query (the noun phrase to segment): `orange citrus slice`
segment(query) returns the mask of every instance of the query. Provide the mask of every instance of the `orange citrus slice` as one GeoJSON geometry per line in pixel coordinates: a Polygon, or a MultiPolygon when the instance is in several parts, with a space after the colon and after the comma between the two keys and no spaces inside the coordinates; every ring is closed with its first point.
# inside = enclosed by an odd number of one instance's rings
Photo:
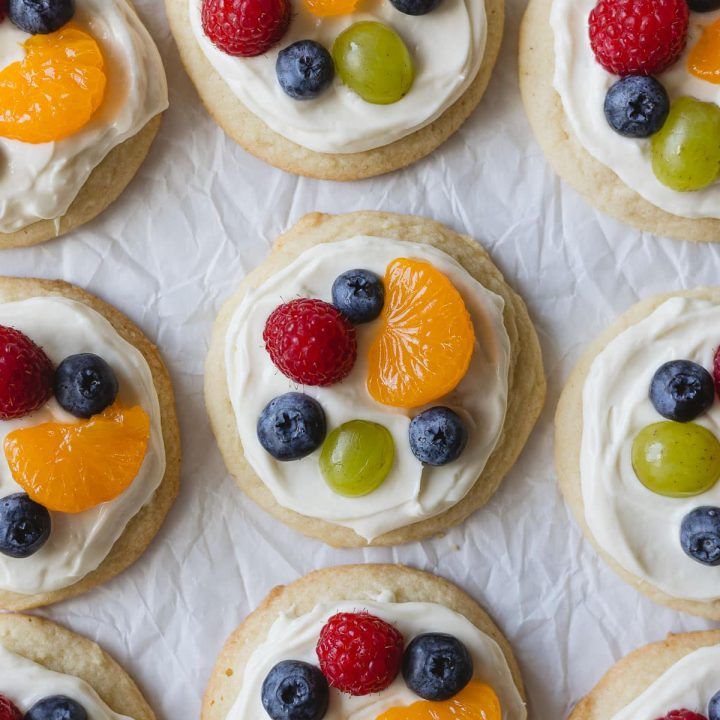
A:
{"type": "Polygon", "coordinates": [[[478,682],[472,682],[451,700],[443,701],[419,701],[405,707],[394,707],[380,714],[375,720],[501,720],[502,714],[500,702],[493,688],[486,684],[478,682]]]}
{"type": "Polygon", "coordinates": [[[385,303],[381,317],[381,328],[370,349],[367,387],[371,396],[380,403],[394,407],[413,408],[435,401],[452,391],[466,374],[474,351],[475,335],[472,321],[461,296],[448,278],[427,261],[399,258],[390,263],[385,274],[385,303]]]}
{"type": "Polygon", "coordinates": [[[304,0],[306,6],[315,16],[323,17],[334,16],[353,13],[356,10],[359,0],[304,0]]]}
{"type": "Polygon", "coordinates": [[[150,435],[150,419],[140,406],[124,409],[117,403],[101,414],[75,424],[47,423],[15,430],[7,435],[4,445],[5,455],[14,480],[32,499],[50,510],[68,513],[79,513],[115,498],[127,489],[138,474],[146,454],[150,435]]]}
{"type": "Polygon", "coordinates": [[[688,69],[694,76],[711,83],[720,84],[720,20],[718,20],[706,27],[700,39],[690,52],[688,59],[688,69]]]}
{"type": "Polygon", "coordinates": [[[50,34],[32,36],[23,44],[26,54],[23,60],[12,63],[0,71],[0,136],[34,144],[61,140],[77,132],[88,123],[103,101],[106,84],[103,56],[97,42],[87,33],[70,23],[58,31],[50,34]]]}

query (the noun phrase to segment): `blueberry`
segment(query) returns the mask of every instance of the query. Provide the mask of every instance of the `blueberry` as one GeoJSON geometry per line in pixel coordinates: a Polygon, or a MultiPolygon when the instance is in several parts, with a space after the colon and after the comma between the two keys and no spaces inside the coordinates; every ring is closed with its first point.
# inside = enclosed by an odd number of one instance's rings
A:
{"type": "Polygon", "coordinates": [[[718,691],[713,696],[709,702],[708,709],[708,720],[720,720],[720,691],[718,691]]]}
{"type": "Polygon", "coordinates": [[[76,701],[64,695],[53,695],[45,698],[36,703],[24,716],[24,720],[87,720],[87,713],[83,706],[76,701]]]}
{"type": "MultiPolygon", "coordinates": [[[[688,4],[691,10],[697,12],[709,12],[715,10],[720,9],[720,0],[688,0],[688,4]]],[[[720,720],[720,716],[718,716],[719,720],[720,720]]]]}
{"type": "Polygon", "coordinates": [[[296,392],[290,392],[275,398],[264,408],[258,420],[257,431],[259,442],[268,453],[278,460],[285,461],[298,460],[310,454],[322,445],[326,434],[326,421],[324,412],[320,404],[308,395],[296,392]]]}
{"type": "Polygon", "coordinates": [[[715,397],[714,381],[710,373],[701,366],[693,362],[681,360],[666,363],[657,371],[652,380],[650,388],[650,400],[659,414],[670,420],[684,423],[692,421],[711,407],[715,397]]]}
{"type": "Polygon", "coordinates": [[[689,557],[705,565],[714,566],[720,565],[720,508],[705,506],[695,509],[686,515],[681,523],[680,538],[682,548],[689,557]]]}
{"type": "Polygon", "coordinates": [[[382,310],[384,303],[384,288],[381,278],[370,270],[356,269],[345,272],[334,281],[332,288],[333,305],[339,310],[354,324],[360,324],[369,322],[377,318],[382,310]]]}
{"type": "Polygon", "coordinates": [[[0,499],[0,553],[10,557],[23,559],[29,557],[39,551],[48,540],[51,530],[51,518],[47,509],[30,499],[26,493],[17,493],[0,499]]]}
{"type": "Polygon", "coordinates": [[[647,138],[659,131],[665,123],[670,111],[670,102],[668,94],[662,84],[652,77],[638,76],[628,76],[616,82],[607,93],[604,106],[606,119],[612,128],[621,135],[632,138],[647,138]]]}
{"type": "Polygon", "coordinates": [[[335,72],[333,59],[327,49],[318,43],[310,40],[304,40],[295,43],[280,51],[277,58],[276,67],[278,82],[287,95],[297,100],[309,100],[315,98],[321,93],[332,83],[335,72]]]}
{"type": "Polygon", "coordinates": [[[263,706],[272,720],[321,720],[327,712],[329,701],[329,691],[327,681],[319,668],[304,662],[288,660],[280,662],[272,668],[262,685],[261,697],[263,706]]]}
{"type": "Polygon", "coordinates": [[[80,418],[87,418],[100,413],[115,402],[118,391],[118,381],[112,368],[101,358],[94,354],[86,353],[71,356],[62,361],[56,371],[54,385],[55,396],[59,404],[68,412],[80,418]]]}
{"type": "Polygon", "coordinates": [[[8,7],[8,17],[20,29],[30,34],[47,34],[57,31],[73,18],[75,11],[75,0],[9,0],[8,7]]]}
{"type": "Polygon", "coordinates": [[[462,419],[453,411],[446,407],[435,407],[418,414],[411,422],[409,428],[409,436],[410,448],[417,459],[426,465],[441,466],[447,464],[455,460],[461,455],[467,444],[468,434],[462,419]]]}
{"type": "Polygon", "coordinates": [[[425,700],[440,701],[449,699],[456,695],[469,683],[473,676],[473,661],[466,647],[460,640],[448,634],[429,633],[416,636],[406,649],[403,659],[403,676],[409,689],[425,700]]]}
{"type": "Polygon", "coordinates": [[[416,16],[424,15],[432,11],[439,5],[441,0],[391,0],[391,2],[396,9],[405,14],[416,16]]]}

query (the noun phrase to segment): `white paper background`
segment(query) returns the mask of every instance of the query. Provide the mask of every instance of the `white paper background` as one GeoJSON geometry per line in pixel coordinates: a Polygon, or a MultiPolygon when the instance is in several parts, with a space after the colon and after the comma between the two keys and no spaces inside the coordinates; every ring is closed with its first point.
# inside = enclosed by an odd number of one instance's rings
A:
{"type": "Polygon", "coordinates": [[[642,235],[595,212],[555,178],[532,137],[521,106],[517,80],[517,34],[525,0],[509,0],[506,40],[485,102],[460,132],[432,156],[405,171],[382,178],[344,185],[296,178],[262,164],[235,146],[207,116],[181,67],[159,0],[140,0],[137,4],[160,47],[168,69],[172,105],[149,158],[122,199],[96,221],[70,236],[37,248],[0,252],[0,270],[4,274],[61,278],[87,288],[129,314],[161,348],[175,381],[185,452],[182,493],[160,535],[137,565],[108,585],[42,613],[98,640],[134,675],[161,718],[198,718],[203,690],[217,654],[227,635],[275,584],[290,581],[315,568],[347,562],[396,561],[437,572],[459,583],[489,609],[513,644],[528,687],[532,716],[541,720],[561,720],[613,662],[637,646],[674,632],[705,627],[706,623],[654,605],[617,579],[599,560],[570,518],[556,486],[552,456],[552,414],[563,382],[583,347],[622,311],[641,298],[672,288],[718,283],[719,250],[642,235]],[[245,274],[263,259],[274,237],[308,211],[344,212],[361,209],[379,209],[430,216],[479,239],[528,303],[542,341],[549,383],[547,410],[520,461],[492,502],[463,526],[438,539],[393,550],[334,551],[290,531],[255,507],[229,479],[207,423],[202,394],[203,364],[215,312],[245,274]]]}

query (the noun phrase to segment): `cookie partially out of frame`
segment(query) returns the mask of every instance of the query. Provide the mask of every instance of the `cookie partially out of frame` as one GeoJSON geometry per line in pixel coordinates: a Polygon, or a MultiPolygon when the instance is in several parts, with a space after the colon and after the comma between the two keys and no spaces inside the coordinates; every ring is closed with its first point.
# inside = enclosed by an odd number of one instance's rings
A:
{"type": "Polygon", "coordinates": [[[121,666],[95,643],[56,624],[38,617],[3,613],[0,617],[0,644],[10,651],[52,671],[79,678],[91,686],[107,706],[116,713],[127,716],[133,720],[155,720],[155,715],[134,682],[121,666]]]}
{"type": "Polygon", "coordinates": [[[560,177],[585,198],[592,206],[641,230],[658,235],[699,242],[720,241],[720,219],[690,219],[674,215],[662,210],[646,200],[622,181],[612,170],[594,158],[575,138],[564,111],[561,99],[553,85],[555,66],[554,38],[550,20],[552,0],[531,0],[521,26],[519,63],[520,69],[520,85],[525,109],[536,137],[546,157],[560,177]]]}
{"type": "Polygon", "coordinates": [[[36,297],[60,296],[82,303],[105,317],[119,335],[142,353],[150,368],[160,404],[160,413],[166,456],[166,470],[162,482],[149,502],[130,521],[110,552],[97,569],[70,586],[49,592],[27,595],[0,590],[0,610],[23,610],[55,603],[81,594],[111,579],[132,565],[144,552],[160,528],[179,490],[181,448],[173,390],[169,374],[156,348],[135,324],[115,308],[94,296],[75,286],[61,281],[0,277],[0,303],[18,301],[36,297]]]}
{"type": "Polygon", "coordinates": [[[65,234],[95,218],[114,202],[122,193],[138,171],[148,153],[161,124],[161,114],[147,123],[139,133],[113,149],[93,171],[65,215],[56,220],[43,220],[11,233],[0,233],[0,249],[29,246],[45,242],[65,234]]]}
{"type": "Polygon", "coordinates": [[[636,304],[591,344],[571,374],[560,398],[555,420],[555,442],[556,464],[561,490],[579,525],[598,553],[620,577],[654,601],[684,612],[720,621],[720,600],[710,601],[684,600],[670,596],[647,581],[639,578],[625,569],[602,549],[594,537],[585,519],[585,508],[582,493],[580,469],[580,461],[583,427],[583,389],[590,369],[596,357],[605,349],[608,344],[624,331],[648,317],[667,300],[673,297],[688,297],[708,300],[720,304],[720,289],[703,288],[690,291],[681,291],[654,297],[636,304]]]}
{"type": "Polygon", "coordinates": [[[504,25],[504,0],[485,0],[488,28],[487,43],[482,64],[474,81],[461,97],[433,123],[391,144],[363,152],[347,154],[319,153],[300,146],[270,129],[260,118],[245,107],[206,58],[193,33],[189,17],[188,0],[165,0],[168,17],[184,65],[209,113],[228,135],[247,151],[271,165],[294,174],[322,179],[345,181],[362,179],[390,172],[407,166],[428,155],[455,133],[478,105],[488,85],[500,49],[504,25]]]}
{"type": "Polygon", "coordinates": [[[391,590],[396,602],[428,602],[442,605],[464,616],[481,631],[497,642],[503,652],[520,695],[525,698],[521,675],[509,643],[485,611],[467,594],[451,583],[437,576],[400,565],[370,565],[341,566],[316,571],[287,586],[276,587],[259,606],[228,639],[218,659],[205,695],[201,720],[225,720],[242,687],[245,667],[253,651],[264,642],[271,627],[281,612],[295,618],[309,612],[320,603],[346,601],[376,595],[385,590],[391,590]]]}
{"type": "Polygon", "coordinates": [[[671,635],[665,640],[642,647],[623,658],[610,669],[597,685],[575,708],[568,720],[607,720],[634,700],[672,666],[691,653],[703,647],[717,645],[720,641],[720,630],[671,635]]]}
{"type": "Polygon", "coordinates": [[[489,500],[517,459],[527,440],[544,404],[546,387],[539,341],[523,301],[509,286],[484,249],[470,237],[460,235],[437,222],[418,217],[376,212],[359,212],[345,215],[309,214],[277,240],[268,259],[242,282],[239,290],[225,305],[216,321],[206,367],[205,384],[206,403],[214,432],[228,468],[243,491],[268,512],[292,528],[337,547],[364,547],[369,543],[353,530],[320,519],[307,517],[279,505],[269,489],[255,473],[245,458],[227,385],[224,351],[227,332],[233,314],[249,288],[257,287],[313,246],[362,235],[391,238],[403,241],[429,244],[443,251],[460,263],[471,276],[505,300],[504,321],[511,343],[507,415],[500,438],[480,477],[467,495],[458,503],[441,514],[384,534],[372,541],[370,545],[391,546],[418,540],[440,532],[460,523],[489,500]]]}

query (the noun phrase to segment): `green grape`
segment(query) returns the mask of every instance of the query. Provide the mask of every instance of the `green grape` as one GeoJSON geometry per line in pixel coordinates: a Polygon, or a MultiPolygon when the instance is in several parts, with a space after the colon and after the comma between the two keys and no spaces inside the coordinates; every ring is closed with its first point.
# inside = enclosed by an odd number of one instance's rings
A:
{"type": "Polygon", "coordinates": [[[324,479],[333,491],[346,497],[359,497],[371,493],[383,483],[391,469],[394,461],[394,442],[390,433],[383,425],[363,420],[353,420],[338,427],[327,437],[321,449],[320,466],[324,479]]]}
{"type": "Polygon", "coordinates": [[[363,21],[354,24],[341,33],[334,42],[332,54],[338,74],[345,84],[367,102],[377,104],[390,104],[398,101],[408,93],[414,81],[414,68],[410,54],[401,37],[391,28],[378,22],[363,21]]]}
{"type": "Polygon", "coordinates": [[[716,181],[720,176],[720,107],[712,103],[705,103],[690,97],[681,97],[673,103],[665,125],[651,140],[653,170],[659,181],[676,191],[694,191],[702,189],[716,181]]]}
{"type": "Polygon", "coordinates": [[[654,424],[643,429],[635,439],[632,450],[632,463],[636,474],[642,484],[655,493],[670,497],[687,497],[700,494],[710,489],[720,478],[720,443],[713,433],[696,423],[680,423],[667,421],[654,424]]]}

